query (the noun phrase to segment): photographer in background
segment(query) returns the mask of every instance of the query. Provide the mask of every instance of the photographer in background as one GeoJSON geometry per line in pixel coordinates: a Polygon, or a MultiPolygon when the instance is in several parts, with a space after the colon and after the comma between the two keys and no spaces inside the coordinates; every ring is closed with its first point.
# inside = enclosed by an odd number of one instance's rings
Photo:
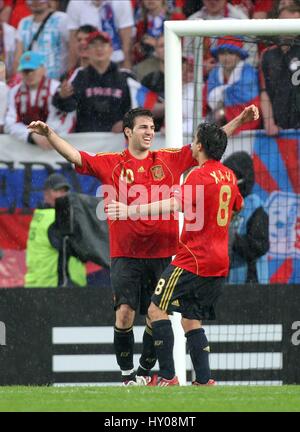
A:
{"type": "MultiPolygon", "coordinates": [[[[26,259],[27,271],[25,277],[25,287],[32,288],[57,287],[59,282],[59,274],[58,270],[59,264],[59,253],[57,249],[52,246],[49,237],[49,228],[55,221],[55,205],[56,199],[67,195],[70,190],[70,185],[65,177],[60,174],[54,173],[47,178],[44,185],[44,202],[43,207],[35,210],[33,216],[30,226],[26,252],[26,259]]],[[[69,260],[68,269],[70,277],[75,286],[86,286],[86,272],[84,264],[72,256],[69,260]]]]}

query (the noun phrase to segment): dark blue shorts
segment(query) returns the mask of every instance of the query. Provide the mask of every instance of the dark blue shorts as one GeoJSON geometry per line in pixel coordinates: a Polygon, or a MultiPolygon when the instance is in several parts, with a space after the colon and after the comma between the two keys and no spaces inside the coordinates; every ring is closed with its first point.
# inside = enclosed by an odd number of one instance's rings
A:
{"type": "Polygon", "coordinates": [[[156,285],[164,270],[171,263],[171,257],[167,258],[153,258],[149,259],[135,258],[120,257],[111,259],[111,267],[110,271],[111,275],[111,283],[113,294],[114,306],[115,310],[122,304],[128,304],[133,310],[138,311],[142,315],[146,315],[151,301],[151,297],[154,291],[156,285]]]}
{"type": "Polygon", "coordinates": [[[215,312],[215,305],[220,295],[225,282],[225,277],[202,277],[173,265],[169,265],[162,274],[158,282],[151,300],[157,306],[162,310],[172,314],[173,311],[180,312],[183,318],[201,320],[212,320],[216,319],[215,312]]]}

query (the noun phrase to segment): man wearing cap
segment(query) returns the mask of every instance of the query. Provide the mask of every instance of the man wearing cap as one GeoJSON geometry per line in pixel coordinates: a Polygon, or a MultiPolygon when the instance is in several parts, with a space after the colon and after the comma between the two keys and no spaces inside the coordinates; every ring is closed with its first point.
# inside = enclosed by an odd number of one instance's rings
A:
{"type": "MultiPolygon", "coordinates": [[[[42,207],[35,210],[33,216],[30,226],[26,251],[26,259],[27,271],[25,277],[25,287],[33,288],[54,287],[58,287],[58,263],[59,253],[51,244],[48,235],[49,227],[55,222],[55,202],[57,198],[65,196],[70,191],[70,185],[65,177],[59,173],[54,173],[47,178],[44,185],[44,203],[42,207]]],[[[68,268],[71,280],[77,285],[82,286],[86,286],[86,274],[84,264],[72,256],[69,261],[68,268]]]]}
{"type": "Polygon", "coordinates": [[[59,114],[56,109],[52,104],[52,97],[60,84],[59,81],[52,79],[46,77],[46,73],[44,65],[45,59],[42,54],[32,51],[27,51],[21,56],[18,70],[22,76],[22,82],[10,89],[8,100],[8,110],[6,115],[4,131],[20,141],[26,142],[32,145],[36,145],[45,150],[50,149],[49,143],[42,137],[34,133],[28,133],[27,125],[33,121],[42,118],[50,123],[55,130],[62,132],[68,132],[66,124],[60,123],[59,114]]]}
{"type": "Polygon", "coordinates": [[[57,92],[53,99],[53,103],[55,107],[62,111],[67,112],[77,111],[77,121],[76,132],[111,132],[122,133],[122,119],[126,112],[130,109],[131,105],[130,93],[126,75],[120,72],[116,63],[110,61],[113,49],[110,37],[107,33],[101,31],[97,31],[90,34],[87,39],[87,51],[89,58],[89,66],[79,72],[72,83],[73,89],[73,94],[68,97],[64,98],[57,92]]]}
{"type": "MultiPolygon", "coordinates": [[[[211,49],[212,55],[216,58],[218,62],[214,69],[209,73],[208,80],[208,104],[211,111],[212,121],[217,123],[221,126],[230,121],[249,104],[254,104],[259,107],[259,95],[258,72],[252,65],[244,61],[248,57],[248,53],[245,49],[243,40],[237,37],[225,36],[218,40],[216,47],[211,49]]],[[[236,130],[236,132],[245,129],[258,129],[260,124],[259,119],[250,122],[236,130]]]]}

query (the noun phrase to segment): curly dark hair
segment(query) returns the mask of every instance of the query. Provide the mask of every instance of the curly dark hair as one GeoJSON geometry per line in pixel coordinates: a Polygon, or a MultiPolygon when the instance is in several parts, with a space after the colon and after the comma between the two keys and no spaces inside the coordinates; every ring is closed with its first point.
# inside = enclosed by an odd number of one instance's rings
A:
{"type": "Polygon", "coordinates": [[[213,159],[219,161],[222,157],[226,149],[227,145],[227,136],[223,129],[221,129],[218,125],[205,122],[200,124],[199,124],[197,128],[196,133],[197,142],[202,144],[206,155],[209,159],[213,159]]]}

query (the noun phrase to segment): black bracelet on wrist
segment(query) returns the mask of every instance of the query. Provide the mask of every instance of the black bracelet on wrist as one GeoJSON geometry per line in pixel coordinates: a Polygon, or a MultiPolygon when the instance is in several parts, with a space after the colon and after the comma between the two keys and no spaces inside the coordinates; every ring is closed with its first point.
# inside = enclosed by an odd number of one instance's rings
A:
{"type": "Polygon", "coordinates": [[[27,142],[33,145],[37,145],[36,144],[32,137],[33,132],[31,132],[28,134],[27,141],[27,142]]]}

